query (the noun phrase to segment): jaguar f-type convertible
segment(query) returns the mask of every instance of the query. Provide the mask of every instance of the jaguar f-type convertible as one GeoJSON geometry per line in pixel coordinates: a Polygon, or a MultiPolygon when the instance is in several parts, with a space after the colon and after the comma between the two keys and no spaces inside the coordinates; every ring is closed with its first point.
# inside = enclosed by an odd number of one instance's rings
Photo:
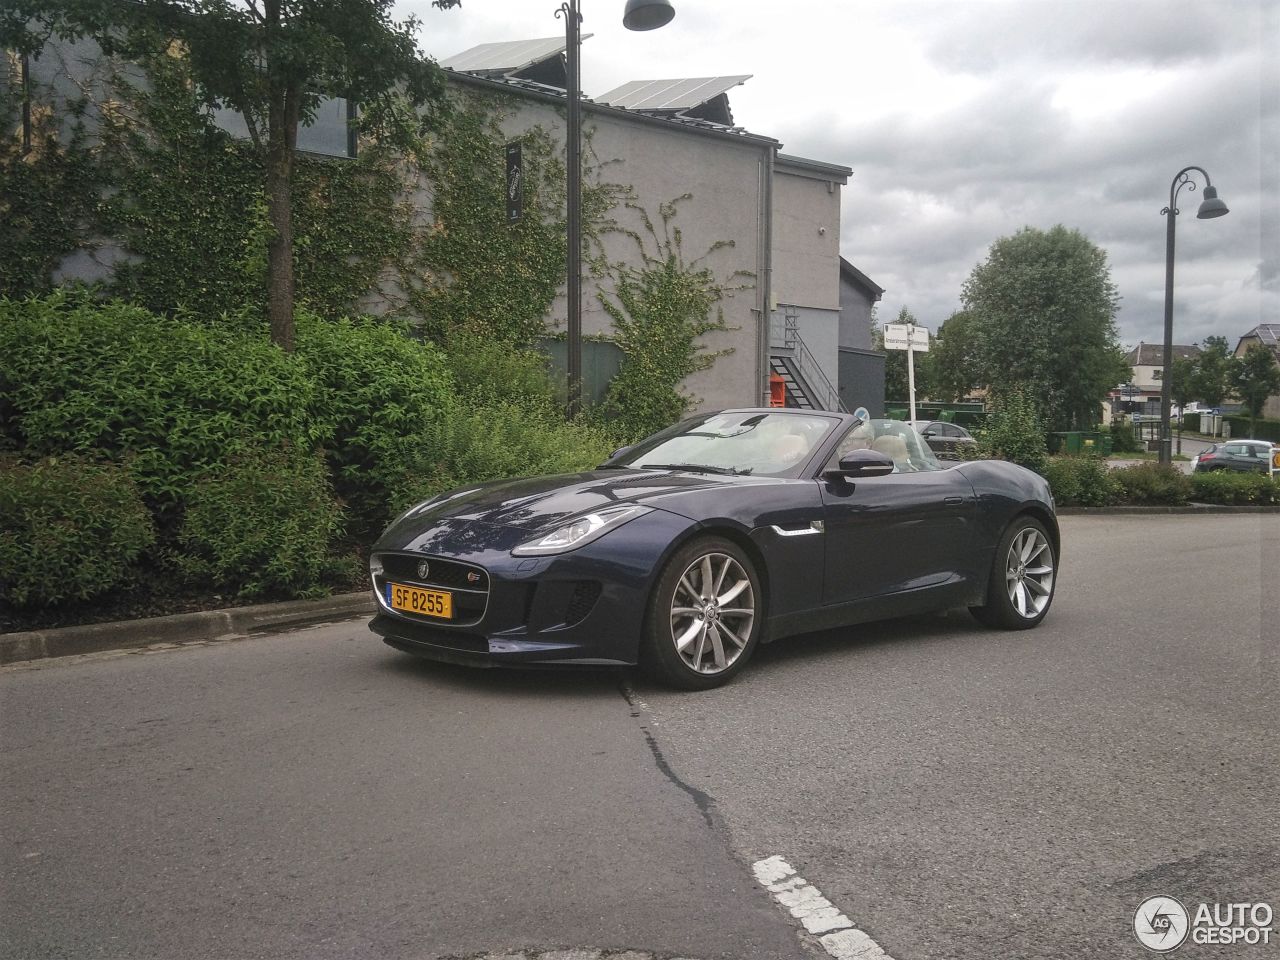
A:
{"type": "Polygon", "coordinates": [[[1032,628],[1046,616],[1054,594],[1060,544],[1053,500],[1043,477],[1005,461],[970,461],[944,468],[908,424],[804,409],[737,409],[695,416],[615,453],[595,470],[574,474],[485,483],[451,491],[415,505],[392,523],[371,550],[370,569],[378,610],[370,628],[395,648],[430,658],[473,665],[644,665],[670,684],[692,689],[721,685],[744,667],[758,644],[804,632],[966,605],[982,624],[1012,629],[1032,628]]]}

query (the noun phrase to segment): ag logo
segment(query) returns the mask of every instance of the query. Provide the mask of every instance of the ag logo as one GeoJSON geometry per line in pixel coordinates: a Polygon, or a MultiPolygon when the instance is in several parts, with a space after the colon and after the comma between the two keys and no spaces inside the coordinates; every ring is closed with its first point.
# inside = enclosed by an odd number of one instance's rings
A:
{"type": "Polygon", "coordinates": [[[1189,930],[1189,916],[1184,906],[1176,899],[1165,896],[1154,896],[1144,901],[1135,912],[1133,923],[1135,935],[1143,946],[1155,952],[1164,953],[1173,951],[1186,940],[1189,930]]]}

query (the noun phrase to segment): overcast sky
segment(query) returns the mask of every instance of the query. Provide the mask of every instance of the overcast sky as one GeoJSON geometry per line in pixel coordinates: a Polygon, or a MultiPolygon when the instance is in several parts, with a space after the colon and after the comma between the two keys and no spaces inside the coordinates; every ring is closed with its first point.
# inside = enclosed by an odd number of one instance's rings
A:
{"type": "MultiPolygon", "coordinates": [[[[1175,343],[1198,342],[1212,333],[1234,340],[1260,322],[1280,321],[1280,0],[1102,0],[857,0],[673,0],[677,16],[667,27],[648,33],[627,32],[620,24],[624,0],[583,0],[583,90],[595,97],[629,80],[753,74],[729,95],[736,124],[782,141],[787,153],[850,166],[855,173],[843,191],[841,253],[885,289],[879,319],[892,320],[904,305],[933,330],[958,306],[962,282],[995,240],[1025,226],[1077,228],[1106,251],[1120,295],[1119,332],[1125,344],[1162,341],[1165,249],[1164,208],[1174,174],[1189,164],[1205,167],[1232,213],[1216,220],[1195,219],[1203,188],[1180,194],[1175,285],[1175,343]]],[[[422,19],[421,48],[440,60],[480,43],[563,35],[554,0],[463,0],[463,7],[439,12],[425,0],[401,0],[399,11],[422,19]]]]}

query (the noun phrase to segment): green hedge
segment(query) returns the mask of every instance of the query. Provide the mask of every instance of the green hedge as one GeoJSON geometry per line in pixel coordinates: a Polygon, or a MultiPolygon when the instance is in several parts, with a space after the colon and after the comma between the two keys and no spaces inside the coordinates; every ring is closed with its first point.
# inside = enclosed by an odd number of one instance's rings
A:
{"type": "Polygon", "coordinates": [[[88,297],[59,292],[45,298],[0,303],[0,444],[29,458],[77,452],[126,463],[162,523],[162,533],[176,522],[180,505],[203,473],[248,446],[286,442],[308,447],[314,438],[309,413],[315,389],[304,365],[261,337],[165,317],[120,302],[98,303],[88,297]]]}
{"type": "Polygon", "coordinates": [[[391,519],[393,492],[403,486],[410,461],[429,443],[429,432],[436,421],[450,416],[455,399],[446,356],[432,344],[413,340],[401,327],[366,319],[331,322],[302,314],[297,325],[297,354],[311,382],[310,432],[323,449],[337,494],[349,510],[352,536],[366,540],[391,519]]]}
{"type": "Polygon", "coordinates": [[[531,408],[527,404],[498,402],[474,408],[458,408],[448,417],[435,421],[420,454],[408,464],[403,485],[396,492],[394,503],[401,510],[424,498],[456,486],[495,479],[567,473],[590,469],[604,461],[615,445],[606,428],[581,422],[567,422],[557,410],[531,408]]]}
{"type": "Polygon", "coordinates": [[[255,598],[270,594],[304,596],[315,593],[326,574],[336,571],[331,547],[342,531],[342,512],[333,494],[323,460],[288,446],[246,450],[203,477],[188,496],[179,541],[183,549],[177,564],[190,578],[234,591],[241,598],[255,598]]]}
{"type": "MultiPolygon", "coordinates": [[[[451,344],[459,353],[456,380],[450,356],[397,325],[367,319],[326,321],[299,310],[295,354],[286,354],[270,343],[261,314],[246,310],[217,319],[159,316],[134,306],[61,292],[25,301],[0,300],[0,448],[18,465],[54,455],[115,463],[90,470],[83,499],[72,482],[51,485],[47,511],[81,518],[39,534],[50,538],[100,515],[94,536],[117,555],[125,544],[136,552],[109,561],[114,571],[139,560],[160,574],[149,582],[163,593],[166,573],[195,589],[232,589],[242,596],[308,595],[332,580],[334,547],[349,559],[408,501],[453,485],[510,476],[578,470],[601,462],[613,446],[605,430],[584,421],[566,424],[543,358],[490,339],[461,336],[451,344]],[[92,501],[105,482],[93,470],[111,470],[151,512],[145,543],[138,547],[137,517],[114,500],[92,501]]],[[[0,564],[0,581],[17,584],[35,533],[10,534],[0,564]]],[[[73,585],[57,596],[22,587],[24,601],[36,605],[91,596],[73,585]]],[[[69,546],[57,544],[45,551],[56,565],[65,563],[69,546]]],[[[128,577],[103,573],[104,592],[128,577]]],[[[28,483],[22,510],[33,502],[28,483]]]]}
{"type": "Polygon", "coordinates": [[[1272,478],[1260,473],[1236,473],[1224,471],[1186,475],[1176,467],[1147,463],[1114,470],[1107,468],[1105,461],[1089,457],[1056,457],[1050,459],[1044,472],[1058,506],[1168,505],[1177,506],[1191,502],[1230,505],[1263,504],[1280,504],[1280,477],[1272,478]]]}
{"type": "Polygon", "coordinates": [[[48,606],[66,601],[84,601],[106,594],[130,583],[137,560],[154,541],[152,524],[137,487],[125,467],[74,457],[48,458],[28,465],[8,457],[0,459],[0,599],[14,607],[48,606]]]}
{"type": "Polygon", "coordinates": [[[1057,506],[1106,506],[1117,502],[1122,493],[1122,486],[1104,461],[1094,457],[1054,457],[1049,460],[1044,470],[1057,506]]]}
{"type": "Polygon", "coordinates": [[[1192,490],[1191,479],[1178,468],[1154,463],[1143,463],[1112,471],[1112,477],[1120,489],[1119,503],[1150,505],[1185,505],[1190,498],[1192,490]]]}
{"type": "Polygon", "coordinates": [[[1280,504],[1280,477],[1269,477],[1265,474],[1222,471],[1195,474],[1190,478],[1193,489],[1192,498],[1199,502],[1242,505],[1255,504],[1280,504]]]}
{"type": "Polygon", "coordinates": [[[1229,425],[1232,438],[1248,438],[1271,441],[1273,443],[1280,443],[1280,420],[1260,418],[1251,426],[1250,418],[1246,415],[1234,415],[1224,418],[1229,425]]]}

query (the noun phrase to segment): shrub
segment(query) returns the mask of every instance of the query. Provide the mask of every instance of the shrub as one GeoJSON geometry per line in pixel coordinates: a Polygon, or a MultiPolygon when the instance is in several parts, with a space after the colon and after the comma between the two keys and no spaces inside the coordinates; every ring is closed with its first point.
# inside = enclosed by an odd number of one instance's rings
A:
{"type": "Polygon", "coordinates": [[[1199,502],[1230,505],[1263,504],[1280,504],[1280,478],[1273,478],[1261,473],[1242,473],[1226,471],[1215,471],[1193,474],[1191,478],[1192,498],[1199,502]]]}
{"type": "Polygon", "coordinates": [[[466,329],[460,329],[448,337],[445,348],[459,395],[471,404],[480,405],[514,401],[548,409],[562,409],[565,403],[564,390],[551,378],[549,356],[537,350],[527,349],[466,329]]]}
{"type": "Polygon", "coordinates": [[[154,541],[153,527],[136,485],[124,467],[74,457],[48,458],[27,466],[10,457],[0,461],[0,597],[17,607],[48,606],[67,600],[85,600],[116,590],[130,582],[135,561],[154,541]]]}
{"type": "Polygon", "coordinates": [[[248,445],[288,441],[307,445],[307,410],[312,391],[302,363],[270,344],[264,331],[254,335],[166,318],[120,302],[98,303],[83,295],[56,293],[46,298],[0,302],[0,426],[7,445],[32,456],[90,453],[115,461],[128,461],[134,478],[164,524],[177,518],[177,507],[201,475],[248,445]]]}
{"type": "Polygon", "coordinates": [[[1176,467],[1151,463],[1144,463],[1113,471],[1112,475],[1121,487],[1123,502],[1141,505],[1182,505],[1188,502],[1192,488],[1190,478],[1176,467]]]}
{"type": "Polygon", "coordinates": [[[1041,473],[1045,470],[1047,462],[1044,426],[1032,401],[1019,391],[1013,390],[1000,397],[994,402],[985,427],[977,437],[983,456],[1010,461],[1041,473]]]}
{"type": "Polygon", "coordinates": [[[1138,452],[1141,448],[1131,423],[1117,423],[1113,422],[1110,427],[1110,432],[1112,440],[1112,452],[1117,453],[1127,453],[1138,452]]]}
{"type": "Polygon", "coordinates": [[[558,411],[546,411],[515,403],[499,403],[483,407],[455,409],[432,423],[426,443],[412,462],[393,500],[398,510],[443,490],[479,481],[543,474],[568,473],[592,468],[604,460],[615,446],[605,430],[582,421],[566,422],[558,411]]]}
{"type": "Polygon", "coordinates": [[[1230,416],[1225,418],[1230,427],[1230,435],[1235,438],[1248,438],[1271,441],[1273,443],[1280,443],[1280,420],[1260,418],[1256,421],[1256,425],[1251,424],[1250,417],[1246,414],[1230,416]]]}
{"type": "Polygon", "coordinates": [[[1092,457],[1055,457],[1049,459],[1043,472],[1050,485],[1056,503],[1060,506],[1106,506],[1117,502],[1123,491],[1119,482],[1103,460],[1092,457]]]}
{"type": "Polygon", "coordinates": [[[336,569],[330,548],[342,529],[341,509],[334,498],[322,459],[287,445],[245,450],[201,479],[190,493],[178,539],[185,552],[178,560],[179,567],[191,577],[236,591],[242,599],[272,594],[303,596],[319,594],[323,577],[336,569]]]}
{"type": "Polygon", "coordinates": [[[300,311],[297,318],[297,354],[313,380],[312,431],[323,447],[338,497],[348,506],[353,537],[364,538],[381,527],[390,518],[392,493],[404,485],[409,463],[428,446],[428,432],[451,405],[451,383],[445,356],[433,345],[412,339],[398,326],[369,319],[326,321],[300,311]]]}

